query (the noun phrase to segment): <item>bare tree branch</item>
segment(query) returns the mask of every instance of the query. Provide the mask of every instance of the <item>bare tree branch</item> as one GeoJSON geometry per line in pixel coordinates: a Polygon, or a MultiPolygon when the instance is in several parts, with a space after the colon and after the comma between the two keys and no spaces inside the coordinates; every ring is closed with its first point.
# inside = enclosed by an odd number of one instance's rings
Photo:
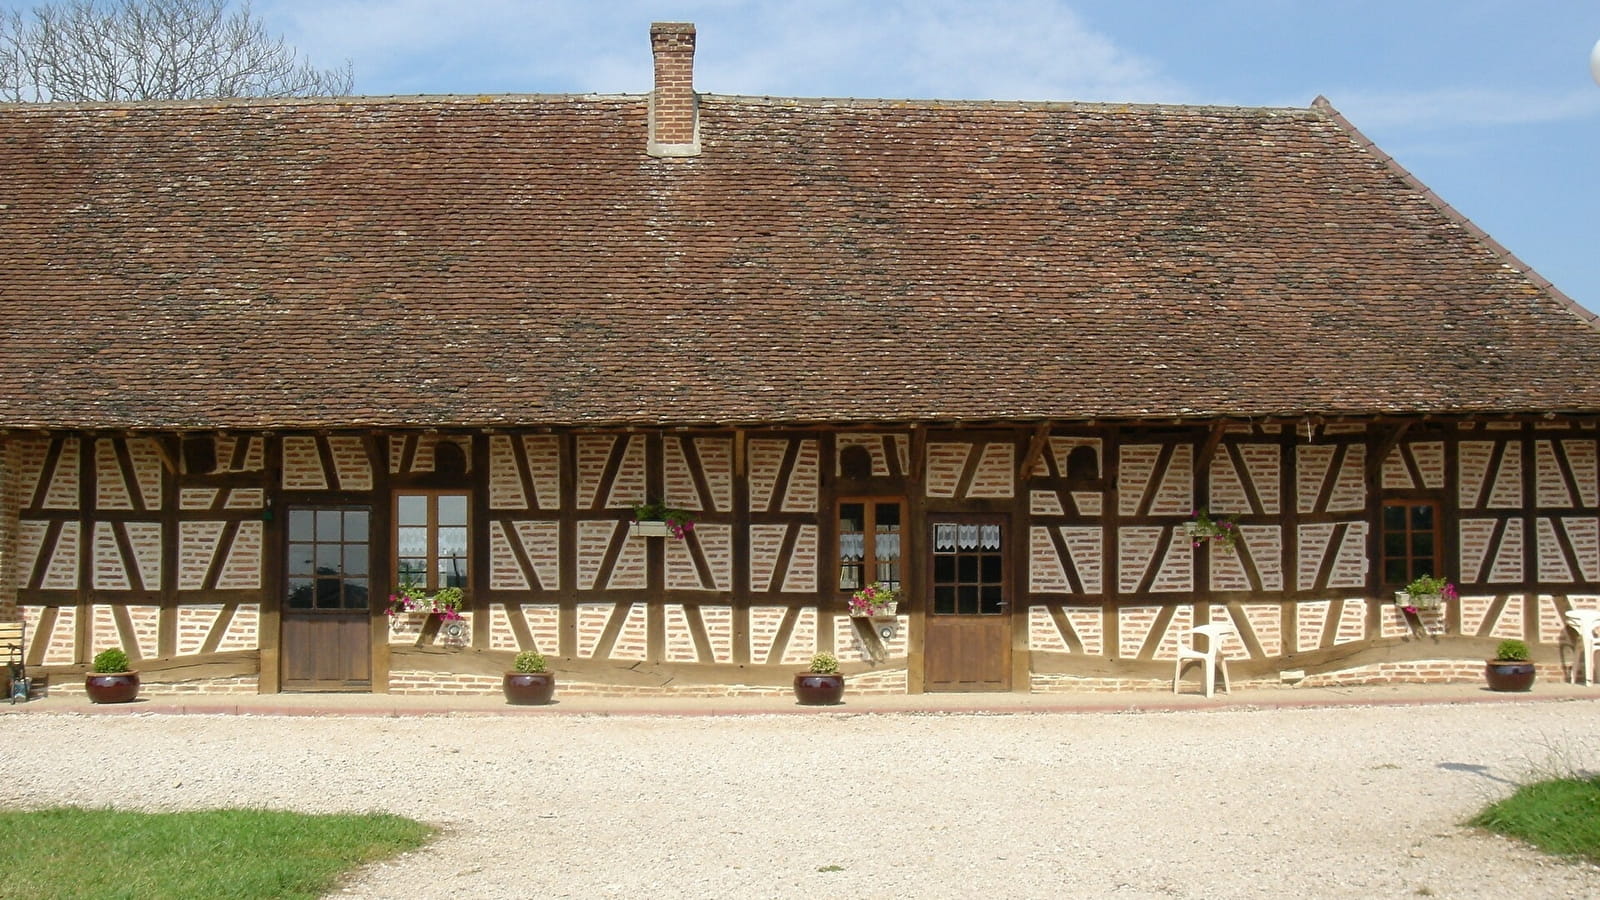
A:
{"type": "Polygon", "coordinates": [[[0,100],[23,102],[63,102],[248,97],[329,96],[349,94],[354,83],[351,68],[319,69],[298,58],[295,50],[266,32],[263,23],[252,17],[248,0],[232,11],[228,0],[63,0],[34,8],[30,18],[17,11],[0,11],[0,100]]]}

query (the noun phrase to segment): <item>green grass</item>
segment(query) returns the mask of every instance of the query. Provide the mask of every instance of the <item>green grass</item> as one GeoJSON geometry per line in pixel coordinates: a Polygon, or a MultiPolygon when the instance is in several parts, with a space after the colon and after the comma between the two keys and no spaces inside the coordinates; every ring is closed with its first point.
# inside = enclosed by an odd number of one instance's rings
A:
{"type": "Polygon", "coordinates": [[[1522,840],[1547,853],[1600,863],[1600,776],[1553,778],[1524,785],[1509,797],[1488,807],[1467,823],[1522,840]]]}
{"type": "Polygon", "coordinates": [[[148,813],[64,808],[0,813],[0,896],[26,898],[315,898],[334,888],[341,877],[355,867],[421,846],[435,831],[431,826],[393,815],[310,815],[264,810],[215,810],[173,813],[148,813]]]}

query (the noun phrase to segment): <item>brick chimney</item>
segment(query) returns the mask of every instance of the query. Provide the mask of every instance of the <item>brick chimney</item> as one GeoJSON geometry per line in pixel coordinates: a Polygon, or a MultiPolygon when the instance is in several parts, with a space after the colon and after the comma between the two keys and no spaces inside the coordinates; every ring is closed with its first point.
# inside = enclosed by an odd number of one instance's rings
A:
{"type": "Polygon", "coordinates": [[[650,99],[648,155],[659,157],[679,157],[694,156],[700,153],[696,96],[693,89],[693,61],[695,45],[695,26],[691,23],[656,22],[652,24],[650,31],[654,62],[654,87],[650,99]]]}

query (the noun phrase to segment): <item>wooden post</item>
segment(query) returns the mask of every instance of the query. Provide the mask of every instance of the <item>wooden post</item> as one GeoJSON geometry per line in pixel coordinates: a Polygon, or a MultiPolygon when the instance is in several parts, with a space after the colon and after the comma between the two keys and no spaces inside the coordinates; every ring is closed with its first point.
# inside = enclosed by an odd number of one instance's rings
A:
{"type": "MultiPolygon", "coordinates": [[[[386,599],[393,587],[391,580],[396,574],[393,545],[394,527],[394,499],[389,468],[388,441],[369,434],[362,439],[372,474],[370,526],[368,542],[370,555],[369,574],[369,631],[371,670],[371,693],[388,694],[392,659],[389,637],[390,627],[386,599]]],[[[469,574],[469,586],[479,585],[476,572],[469,574]]],[[[469,505],[469,515],[477,512],[475,501],[469,505]]],[[[469,532],[469,547],[473,546],[474,535],[469,532]]],[[[319,446],[326,440],[318,437],[319,446]]]]}
{"type": "Polygon", "coordinates": [[[907,634],[907,694],[925,693],[925,634],[932,597],[924,578],[924,564],[928,552],[927,537],[928,523],[926,489],[924,482],[926,446],[926,430],[912,424],[909,454],[909,472],[905,482],[905,491],[907,506],[906,519],[902,527],[902,574],[904,597],[916,599],[911,604],[907,634]]]}
{"type": "Polygon", "coordinates": [[[263,538],[263,597],[259,620],[260,672],[258,682],[258,693],[278,693],[281,689],[281,614],[283,599],[283,561],[286,551],[283,537],[287,513],[283,503],[282,486],[283,449],[281,435],[263,435],[263,471],[262,476],[266,510],[272,512],[272,518],[265,523],[263,538]]]}
{"type": "MultiPolygon", "coordinates": [[[[1030,592],[1031,546],[1028,481],[1035,463],[1048,445],[1049,423],[1041,423],[1035,430],[1029,442],[1023,464],[1019,466],[1012,487],[1012,500],[1009,517],[1005,526],[1004,545],[1011,561],[1009,595],[1013,599],[1006,610],[1011,617],[1012,635],[1010,686],[1013,693],[1031,693],[1031,662],[1030,637],[1032,604],[1030,592]]],[[[1019,445],[1024,432],[1018,432],[1017,439],[1019,445]]]]}
{"type": "Polygon", "coordinates": [[[558,545],[559,549],[559,656],[574,660],[578,654],[577,616],[578,581],[577,474],[577,436],[573,431],[559,434],[559,471],[560,509],[558,545]]]}
{"type": "MultiPolygon", "coordinates": [[[[184,481],[178,469],[164,467],[160,479],[162,495],[158,513],[161,524],[162,559],[169,562],[163,566],[157,589],[159,593],[158,644],[157,657],[170,658],[177,655],[177,629],[178,607],[177,572],[180,555],[178,535],[179,527],[180,494],[184,481]]],[[[230,548],[219,544],[217,552],[223,557],[230,548]]],[[[136,566],[138,562],[130,557],[126,565],[136,566]]],[[[164,445],[159,437],[154,440],[158,449],[164,445]]],[[[130,493],[137,495],[136,485],[129,485],[130,493]]],[[[137,471],[130,471],[131,476],[137,481],[137,471]]],[[[120,522],[112,527],[127,527],[120,522]]]]}
{"type": "MultiPolygon", "coordinates": [[[[646,660],[655,663],[662,662],[666,656],[665,576],[666,556],[666,540],[646,540],[646,660]]],[[[658,498],[665,502],[664,439],[660,431],[652,431],[644,435],[645,453],[646,498],[658,498]]],[[[629,434],[619,438],[624,441],[632,440],[629,434]]]]}

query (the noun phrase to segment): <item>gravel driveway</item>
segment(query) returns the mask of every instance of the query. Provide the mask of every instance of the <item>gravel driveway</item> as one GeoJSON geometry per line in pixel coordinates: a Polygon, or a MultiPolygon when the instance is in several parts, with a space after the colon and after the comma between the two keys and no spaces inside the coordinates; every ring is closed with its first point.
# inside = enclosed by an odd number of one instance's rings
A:
{"type": "Polygon", "coordinates": [[[1600,869],[1555,860],[1457,824],[1536,769],[1600,769],[1600,701],[1493,705],[1053,715],[599,716],[359,718],[26,715],[0,719],[11,775],[0,782],[0,806],[70,804],[165,810],[241,805],[313,811],[389,811],[439,824],[445,831],[429,848],[362,871],[340,895],[364,897],[1069,897],[1600,897],[1600,869]]]}

